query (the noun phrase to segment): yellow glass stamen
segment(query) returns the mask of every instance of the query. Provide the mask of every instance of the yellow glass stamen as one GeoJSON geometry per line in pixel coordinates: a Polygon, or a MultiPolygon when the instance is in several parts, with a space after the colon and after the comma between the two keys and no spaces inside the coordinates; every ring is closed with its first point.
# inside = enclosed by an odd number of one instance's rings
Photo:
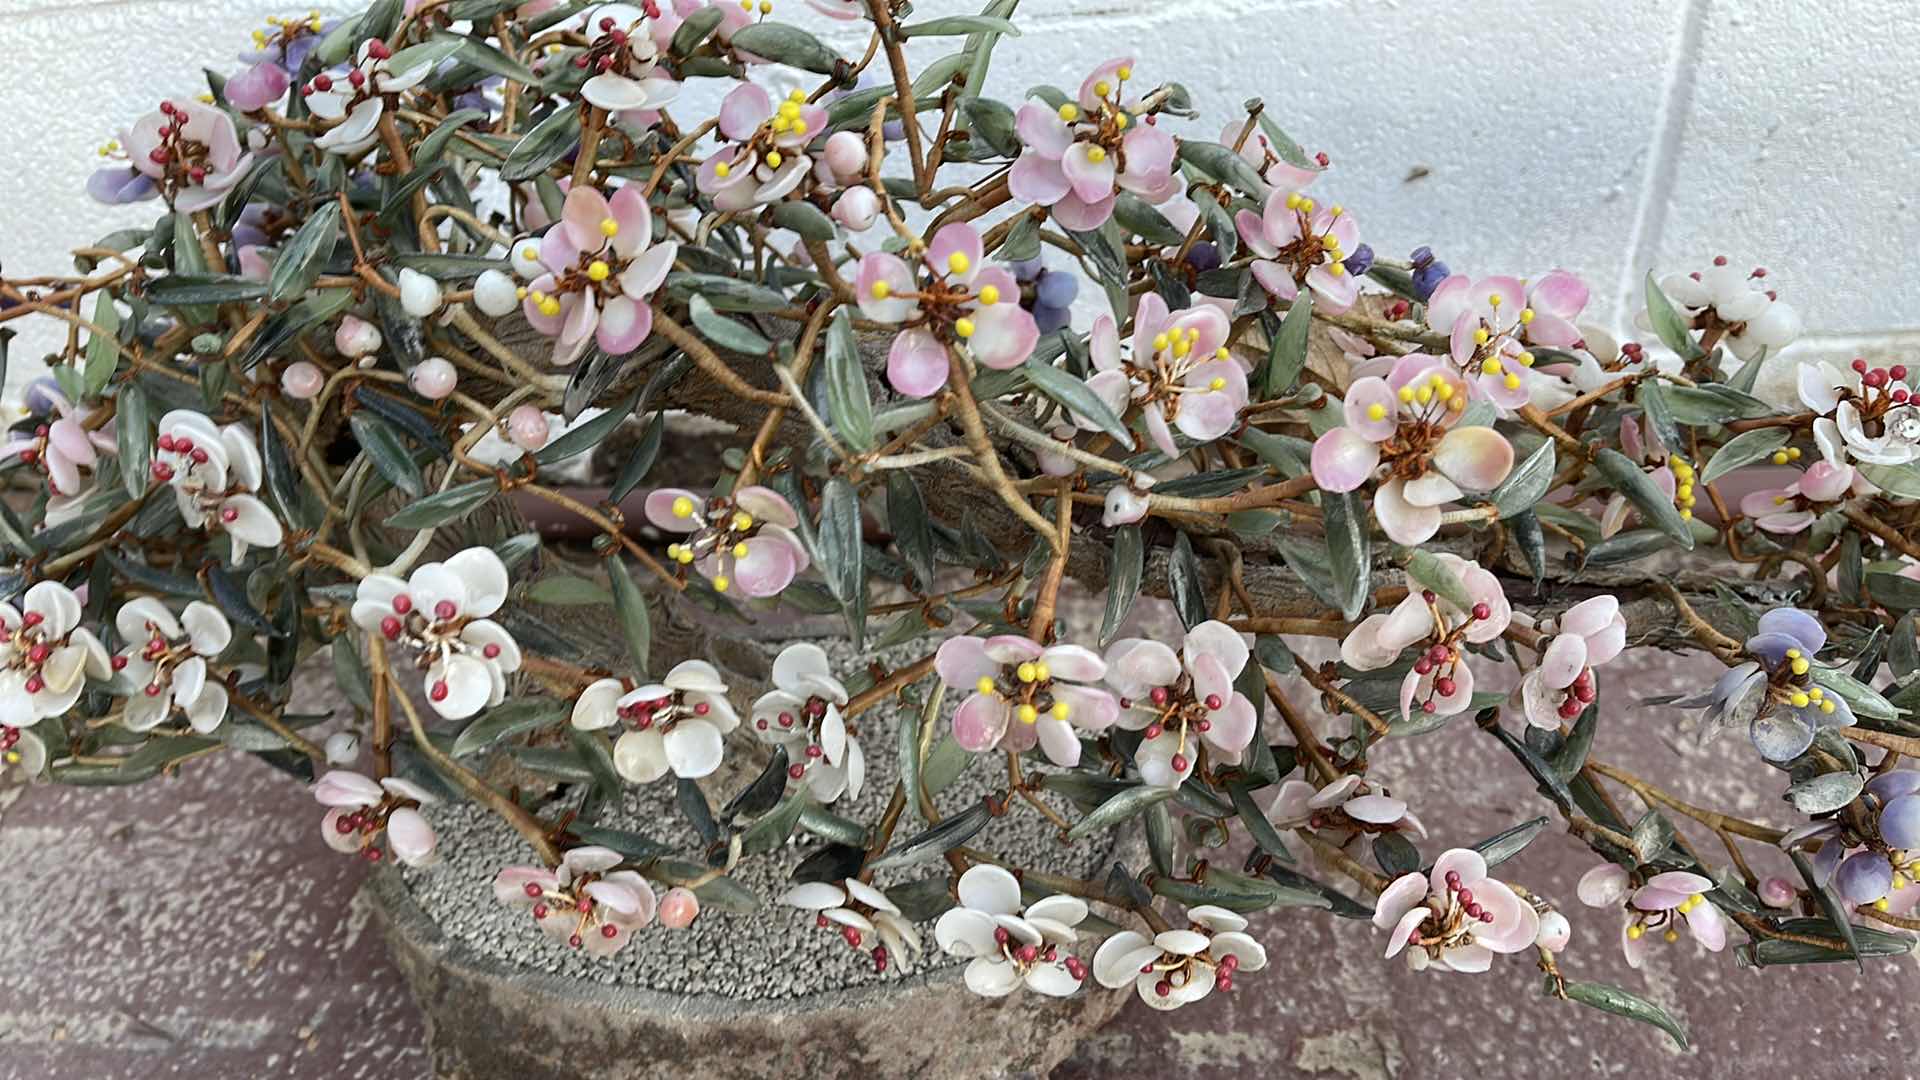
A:
{"type": "Polygon", "coordinates": [[[984,306],[991,306],[998,303],[1000,298],[1000,292],[996,285],[987,285],[982,288],[979,294],[980,303],[984,306]]]}
{"type": "Polygon", "coordinates": [[[754,523],[754,518],[746,511],[736,511],[732,518],[733,528],[737,531],[743,531],[751,527],[754,523]]]}
{"type": "Polygon", "coordinates": [[[747,543],[743,541],[736,544],[732,550],[733,556],[737,559],[745,559],[749,553],[749,549],[747,543]]]}
{"type": "Polygon", "coordinates": [[[976,687],[977,691],[982,694],[993,694],[996,688],[995,680],[990,676],[982,675],[978,681],[976,687]]]}
{"type": "Polygon", "coordinates": [[[609,237],[614,237],[619,233],[620,227],[618,221],[611,217],[602,219],[599,224],[599,228],[603,235],[609,237]]]}
{"type": "Polygon", "coordinates": [[[587,267],[587,275],[590,280],[597,282],[604,281],[610,274],[610,267],[604,260],[595,260],[587,267]]]}
{"type": "Polygon", "coordinates": [[[713,578],[711,583],[715,590],[723,593],[727,591],[731,583],[728,577],[721,575],[713,578]]]}
{"type": "Polygon", "coordinates": [[[1070,707],[1065,701],[1056,701],[1051,708],[1050,713],[1055,720],[1062,721],[1067,720],[1071,712],[1070,707]]]}
{"type": "Polygon", "coordinates": [[[969,257],[964,252],[956,251],[950,254],[946,260],[949,271],[953,273],[966,273],[971,265],[969,257]]]}
{"type": "Polygon", "coordinates": [[[888,297],[891,291],[889,283],[884,280],[876,280],[870,287],[870,294],[877,299],[884,299],[888,297]]]}
{"type": "Polygon", "coordinates": [[[1078,119],[1080,114],[1076,104],[1070,102],[1061,105],[1058,111],[1058,115],[1063,122],[1072,123],[1078,119]]]}
{"type": "Polygon", "coordinates": [[[1022,683],[1031,683],[1038,679],[1034,664],[1030,662],[1023,662],[1016,667],[1016,676],[1022,683]]]}
{"type": "Polygon", "coordinates": [[[963,317],[956,320],[954,324],[954,331],[957,336],[963,339],[970,338],[975,332],[975,325],[971,319],[963,317]]]}
{"type": "Polygon", "coordinates": [[[1367,418],[1372,421],[1380,421],[1385,419],[1387,415],[1387,408],[1382,404],[1377,402],[1368,406],[1366,412],[1367,418]]]}
{"type": "Polygon", "coordinates": [[[1535,312],[1530,307],[1522,309],[1519,316],[1519,320],[1522,325],[1530,324],[1535,319],[1535,312]]]}
{"type": "Polygon", "coordinates": [[[676,498],[672,504],[672,513],[679,518],[688,518],[694,513],[695,505],[691,497],[681,496],[676,498]]]}
{"type": "Polygon", "coordinates": [[[766,156],[766,160],[769,167],[776,168],[780,167],[783,159],[781,154],[777,151],[770,151],[766,156]]]}
{"type": "Polygon", "coordinates": [[[1096,164],[1104,162],[1106,158],[1106,152],[1104,148],[1097,146],[1091,146],[1087,152],[1087,157],[1089,161],[1096,164]]]}
{"type": "Polygon", "coordinates": [[[1027,724],[1036,723],[1039,715],[1038,710],[1033,704],[1021,704],[1018,710],[1018,716],[1021,722],[1027,724]]]}

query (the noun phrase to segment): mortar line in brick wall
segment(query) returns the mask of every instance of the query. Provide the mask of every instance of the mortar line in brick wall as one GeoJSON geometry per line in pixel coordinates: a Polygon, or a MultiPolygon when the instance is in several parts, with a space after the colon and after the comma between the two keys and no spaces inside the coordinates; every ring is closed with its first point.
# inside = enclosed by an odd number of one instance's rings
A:
{"type": "Polygon", "coordinates": [[[1632,313],[1641,307],[1642,280],[1652,265],[1665,224],[1688,118],[1691,113],[1709,0],[1689,0],[1683,12],[1651,138],[1641,194],[1617,296],[1614,327],[1626,337],[1632,337],[1632,313]]]}

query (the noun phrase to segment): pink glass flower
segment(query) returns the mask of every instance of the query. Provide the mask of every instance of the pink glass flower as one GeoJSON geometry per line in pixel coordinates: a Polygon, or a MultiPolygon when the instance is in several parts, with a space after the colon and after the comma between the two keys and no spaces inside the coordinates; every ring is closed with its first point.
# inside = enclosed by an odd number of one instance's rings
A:
{"type": "Polygon", "coordinates": [[[558,868],[520,866],[503,868],[491,883],[497,900],[512,907],[528,909],[544,933],[602,958],[618,951],[632,938],[633,932],[653,922],[658,900],[649,882],[632,869],[614,869],[624,861],[622,854],[605,847],[589,846],[569,849],[558,868]]]}
{"type": "Polygon", "coordinates": [[[1474,395],[1507,409],[1518,408],[1530,401],[1529,372],[1535,357],[1526,348],[1526,340],[1552,343],[1528,334],[1532,324],[1547,319],[1541,332],[1556,342],[1568,333],[1579,334],[1561,314],[1584,306],[1585,287],[1565,271],[1556,271],[1534,286],[1542,301],[1553,306],[1546,316],[1529,305],[1529,291],[1518,278],[1499,276],[1473,280],[1464,275],[1452,275],[1436,286],[1427,303],[1426,320],[1431,329],[1449,336],[1451,358],[1457,370],[1469,379],[1474,395]]]}
{"type": "Polygon", "coordinates": [[[1352,381],[1343,404],[1346,425],[1328,430],[1315,441],[1311,454],[1311,473],[1322,490],[1344,492],[1360,488],[1385,462],[1390,478],[1377,489],[1373,507],[1383,530],[1397,543],[1418,545],[1440,528],[1443,504],[1459,499],[1463,494],[1490,491],[1506,478],[1514,463],[1514,450],[1503,434],[1487,426],[1455,427],[1464,412],[1469,389],[1459,375],[1437,358],[1417,353],[1402,357],[1387,377],[1369,376],[1352,381]]]}
{"type": "Polygon", "coordinates": [[[618,725],[627,728],[613,744],[614,766],[621,776],[635,783],[651,783],[669,774],[693,780],[714,773],[724,756],[724,739],[740,722],[728,698],[726,686],[713,664],[695,658],[677,664],[660,682],[629,689],[629,683],[615,678],[601,678],[581,692],[570,717],[575,729],[591,731],[618,725]]]}
{"type": "Polygon", "coordinates": [[[372,38],[360,44],[353,64],[343,76],[325,72],[315,76],[301,91],[313,116],[330,125],[314,142],[315,146],[338,155],[351,156],[373,146],[378,140],[378,125],[385,111],[387,97],[414,88],[432,73],[436,65],[421,57],[404,71],[396,71],[391,63],[396,55],[382,39],[372,38]]]}
{"type": "Polygon", "coordinates": [[[1313,289],[1318,310],[1336,314],[1348,310],[1360,295],[1357,278],[1347,270],[1345,260],[1359,248],[1359,229],[1352,216],[1337,204],[1324,208],[1289,184],[1293,173],[1285,173],[1267,200],[1260,215],[1242,209],[1236,216],[1237,232],[1255,258],[1250,268],[1254,277],[1272,296],[1291,303],[1303,286],[1313,289]]]}
{"type": "Polygon", "coordinates": [[[737,211],[777,201],[796,189],[812,168],[812,161],[805,152],[806,145],[826,129],[827,111],[824,106],[806,103],[806,93],[797,90],[776,109],[768,92],[753,83],[742,83],[727,95],[720,108],[718,123],[721,134],[733,142],[709,155],[696,172],[697,189],[711,197],[717,210],[737,211]]]}
{"type": "Polygon", "coordinates": [[[915,397],[927,397],[946,385],[950,369],[948,347],[964,347],[978,363],[1000,370],[1017,366],[1030,356],[1039,336],[1033,316],[1018,305],[1019,287],[1014,275],[1004,267],[985,263],[981,235],[970,223],[953,223],[940,228],[927,246],[918,278],[909,262],[887,252],[868,252],[860,261],[856,288],[860,309],[867,318],[901,327],[889,350],[887,370],[890,385],[900,393],[915,397]]]}
{"type": "Polygon", "coordinates": [[[1628,964],[1635,969],[1641,968],[1651,943],[1647,938],[1648,931],[1657,932],[1668,944],[1679,940],[1681,927],[1709,951],[1718,952],[1726,945],[1726,923],[1720,911],[1703,895],[1715,887],[1709,878],[1689,872],[1671,871],[1654,875],[1637,889],[1633,889],[1627,870],[1611,863],[1598,866],[1584,874],[1576,889],[1582,904],[1598,908],[1611,907],[1625,901],[1626,919],[1622,927],[1621,946],[1628,964]]]}
{"type": "Polygon", "coordinates": [[[1306,828],[1342,849],[1357,845],[1361,840],[1384,833],[1405,831],[1423,839],[1428,835],[1423,823],[1409,809],[1407,803],[1359,775],[1347,775],[1321,789],[1298,778],[1283,782],[1265,813],[1297,859],[1313,859],[1312,849],[1293,834],[1295,829],[1306,828]]]}
{"type": "Polygon", "coordinates": [[[291,83],[291,77],[285,68],[276,63],[262,62],[251,66],[239,74],[229,78],[222,90],[229,104],[242,112],[254,112],[281,101],[291,83]]]}
{"type": "Polygon", "coordinates": [[[1460,581],[1472,603],[1465,611],[1408,577],[1408,596],[1390,612],[1370,615],[1341,641],[1341,659],[1349,666],[1362,672],[1391,666],[1409,645],[1421,647],[1413,668],[1404,677],[1400,693],[1401,715],[1412,719],[1416,711],[1448,716],[1464,711],[1471,703],[1474,685],[1473,672],[1466,659],[1466,645],[1484,643],[1500,637],[1511,623],[1512,611],[1497,577],[1475,563],[1443,552],[1435,558],[1460,581]]]}
{"type": "Polygon", "coordinates": [[[1112,725],[1120,709],[1112,695],[1096,685],[1109,671],[1101,656],[1079,645],[1061,644],[1045,647],[1021,635],[961,636],[948,639],[936,653],[936,672],[946,686],[972,691],[954,714],[954,736],[963,748],[980,753],[998,748],[1019,753],[1038,745],[1052,763],[1070,768],[1078,763],[1081,750],[1078,732],[1099,733],[1112,725]]]}
{"type": "Polygon", "coordinates": [[[1521,335],[1527,343],[1554,348],[1576,348],[1582,343],[1583,334],[1574,323],[1589,300],[1589,289],[1578,276],[1568,271],[1556,269],[1527,285],[1526,306],[1520,313],[1521,335]]]}
{"type": "Polygon", "coordinates": [[[1397,878],[1379,896],[1372,922],[1390,934],[1386,957],[1406,953],[1410,968],[1419,971],[1432,967],[1467,973],[1489,970],[1494,955],[1519,952],[1532,947],[1540,932],[1540,914],[1503,882],[1489,877],[1485,858],[1473,850],[1454,848],[1439,855],[1429,874],[1410,873],[1397,878]]]}
{"type": "Polygon", "coordinates": [[[1845,498],[1856,482],[1856,472],[1851,465],[1836,466],[1825,460],[1811,464],[1798,479],[1784,487],[1760,490],[1743,497],[1740,505],[1741,513],[1751,519],[1757,528],[1772,533],[1790,535],[1806,530],[1820,516],[1813,506],[1833,503],[1845,498]]]}
{"type": "Polygon", "coordinates": [[[320,829],[327,846],[342,853],[357,854],[376,862],[383,857],[379,842],[383,834],[393,855],[411,867],[427,866],[436,860],[437,837],[419,809],[438,800],[430,791],[408,780],[390,777],[377,781],[355,772],[334,769],[322,775],[312,788],[316,800],[328,808],[320,829]]]}
{"type": "Polygon", "coordinates": [[[1076,102],[1068,102],[1056,110],[1039,101],[1029,101],[1017,112],[1016,129],[1025,147],[1008,176],[1008,188],[1014,198],[1052,208],[1054,217],[1066,228],[1081,231],[1099,228],[1110,217],[1118,189],[1133,192],[1152,204],[1164,202],[1180,192],[1182,185],[1172,175],[1176,142],[1154,124],[1136,122],[1137,100],[1123,100],[1120,92],[1132,74],[1132,58],[1106,61],[1083,81],[1076,102]]]}
{"type": "Polygon", "coordinates": [[[1119,726],[1144,732],[1134,762],[1144,783],[1177,788],[1200,764],[1203,752],[1213,765],[1240,763],[1242,752],[1259,733],[1259,709],[1233,686],[1249,660],[1250,649],[1242,635],[1221,621],[1208,621],[1190,628],[1178,654],[1167,643],[1149,639],[1120,639],[1108,647],[1106,681],[1119,696],[1119,726]]]}
{"type": "Polygon", "coordinates": [[[799,517],[785,498],[766,486],[748,486],[729,496],[701,497],[686,489],[664,488],[651,492],[644,503],[648,521],[666,531],[691,534],[683,541],[669,546],[668,555],[680,565],[692,565],[723,593],[735,584],[745,596],[757,598],[778,594],[811,563],[808,553],[792,530],[799,524],[799,517]]]}
{"type": "Polygon", "coordinates": [[[218,203],[230,188],[244,177],[253,161],[252,153],[243,151],[231,117],[221,109],[190,100],[182,103],[163,101],[159,110],[140,119],[122,138],[130,165],[154,182],[177,212],[199,211],[218,203]]]}
{"type": "Polygon", "coordinates": [[[1268,961],[1264,947],[1245,931],[1248,921],[1236,912],[1212,905],[1200,905],[1187,910],[1190,928],[1164,930],[1150,939],[1137,931],[1124,930],[1109,937],[1095,953],[1092,970],[1097,982],[1114,990],[1132,984],[1139,998],[1152,1008],[1166,1012],[1205,998],[1214,991],[1230,992],[1239,973],[1262,970],[1268,961]]]}
{"type": "Polygon", "coordinates": [[[49,421],[36,425],[31,433],[12,436],[0,448],[0,461],[16,457],[25,465],[44,473],[50,494],[77,495],[82,485],[82,469],[92,469],[101,453],[116,454],[117,443],[113,424],[90,430],[87,422],[93,411],[78,408],[49,382],[35,387],[33,392],[44,395],[57,415],[49,421]]]}
{"type": "Polygon", "coordinates": [[[429,562],[414,569],[408,580],[384,573],[371,574],[359,583],[350,616],[363,631],[380,634],[390,646],[413,654],[424,667],[424,686],[430,705],[443,717],[460,720],[505,700],[506,676],[520,669],[522,655],[509,631],[489,617],[504,605],[510,585],[505,565],[490,548],[471,547],[442,562],[429,562]]]}
{"type": "Polygon", "coordinates": [[[1601,594],[1574,605],[1560,617],[1555,635],[1547,641],[1536,666],[1523,679],[1519,694],[1526,719],[1535,726],[1557,729],[1561,723],[1572,720],[1598,696],[1594,670],[1617,656],[1626,646],[1626,623],[1615,597],[1601,594]]]}
{"type": "MultiPolygon", "coordinates": [[[[1245,371],[1226,346],[1231,324],[1222,308],[1206,303],[1171,313],[1158,293],[1143,295],[1136,311],[1130,356],[1123,359],[1115,323],[1109,314],[1096,318],[1090,340],[1091,360],[1095,370],[1085,383],[1115,416],[1123,419],[1136,403],[1154,444],[1171,459],[1181,454],[1170,429],[1174,427],[1196,443],[1210,442],[1232,430],[1250,399],[1245,371]]],[[[1099,430],[1099,425],[1075,413],[1075,423],[1087,430],[1099,430]]]]}
{"type": "Polygon", "coordinates": [[[609,199],[593,188],[583,187],[568,190],[561,221],[544,233],[538,245],[539,274],[529,284],[522,308],[529,323],[542,333],[556,337],[551,361],[558,366],[573,363],[585,349],[590,337],[609,355],[623,355],[637,348],[649,336],[654,315],[648,301],[671,270],[678,244],[672,239],[652,244],[652,215],[638,188],[625,185],[609,199]]]}

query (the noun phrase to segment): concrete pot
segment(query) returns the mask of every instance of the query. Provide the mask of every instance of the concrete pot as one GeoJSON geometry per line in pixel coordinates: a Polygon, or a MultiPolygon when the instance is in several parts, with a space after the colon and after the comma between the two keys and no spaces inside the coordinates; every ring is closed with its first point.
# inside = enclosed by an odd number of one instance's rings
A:
{"type": "Polygon", "coordinates": [[[587,983],[513,967],[445,936],[408,894],[398,874],[384,869],[369,879],[357,899],[377,922],[424,1015],[435,1076],[461,1080],[664,1077],[759,1078],[913,1077],[919,1080],[1043,1077],[1084,1038],[1110,1020],[1131,996],[1093,985],[1070,999],[1055,999],[1024,991],[996,1000],[978,998],[963,987],[959,964],[925,971],[879,984],[781,1000],[756,1001],[587,983]]]}

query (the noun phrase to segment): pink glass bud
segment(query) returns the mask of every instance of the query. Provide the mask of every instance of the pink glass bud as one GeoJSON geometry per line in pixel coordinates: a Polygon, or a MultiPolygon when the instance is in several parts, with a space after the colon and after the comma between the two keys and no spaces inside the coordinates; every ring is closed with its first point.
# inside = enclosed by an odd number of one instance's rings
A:
{"type": "Polygon", "coordinates": [[[854,232],[864,232],[874,224],[879,212],[879,199],[870,188],[860,186],[850,188],[843,193],[834,204],[832,215],[834,219],[854,232]]]}
{"type": "Polygon", "coordinates": [[[841,183],[849,183],[864,171],[868,160],[867,148],[862,138],[852,131],[841,131],[828,138],[824,154],[827,166],[841,183]]]}
{"type": "Polygon", "coordinates": [[[1548,911],[1541,914],[1539,922],[1539,929],[1535,943],[1540,947],[1556,953],[1562,951],[1570,941],[1571,931],[1570,923],[1563,914],[1557,911],[1548,911]]]}
{"type": "Polygon", "coordinates": [[[457,383],[457,372],[451,363],[443,357],[428,357],[415,367],[409,376],[409,383],[416,393],[430,400],[440,400],[452,393],[457,383]]]}
{"type": "Polygon", "coordinates": [[[700,905],[697,896],[688,888],[676,887],[669,890],[661,899],[658,909],[658,915],[662,925],[672,929],[685,929],[698,917],[700,905]]]}
{"type": "Polygon", "coordinates": [[[544,446],[549,436],[549,424],[545,415],[536,407],[529,405],[518,406],[509,416],[507,423],[509,439],[517,446],[525,450],[532,451],[544,446]]]}
{"type": "Polygon", "coordinates": [[[1764,904],[1775,908],[1787,908],[1792,906],[1796,897],[1796,888],[1782,877],[1774,876],[1765,879],[1761,882],[1758,892],[1759,897],[1764,904]]]}
{"type": "Polygon", "coordinates": [[[371,354],[379,349],[383,340],[379,330],[365,320],[349,315],[344,318],[335,333],[335,347],[341,354],[350,358],[357,358],[371,354]]]}
{"type": "Polygon", "coordinates": [[[281,387],[285,395],[296,400],[308,400],[316,396],[324,385],[325,377],[317,366],[307,361],[298,361],[290,365],[282,372],[281,387]]]}

